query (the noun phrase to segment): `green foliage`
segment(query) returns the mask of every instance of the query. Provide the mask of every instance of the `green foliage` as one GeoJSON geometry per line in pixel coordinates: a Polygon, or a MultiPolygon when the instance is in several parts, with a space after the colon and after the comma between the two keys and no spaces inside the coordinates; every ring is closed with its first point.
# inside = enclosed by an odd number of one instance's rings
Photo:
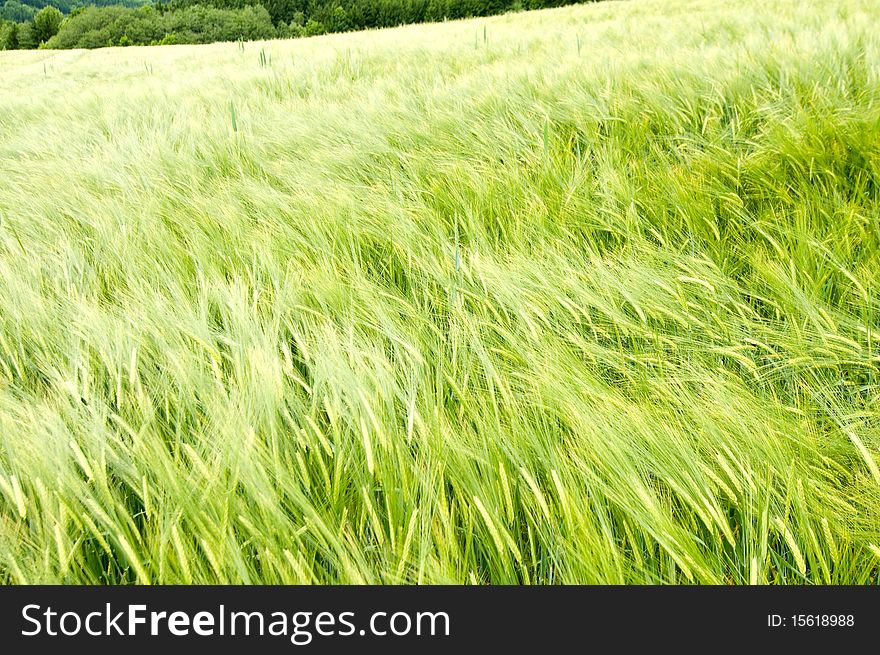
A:
{"type": "Polygon", "coordinates": [[[10,21],[18,23],[23,23],[32,20],[37,11],[34,7],[24,4],[18,0],[6,0],[0,7],[0,20],[10,21]]]}
{"type": "Polygon", "coordinates": [[[41,43],[47,41],[58,33],[63,20],[63,14],[56,7],[47,6],[42,9],[34,16],[33,23],[33,28],[36,40],[41,43]]]}
{"type": "Polygon", "coordinates": [[[49,48],[94,48],[108,45],[193,44],[223,41],[269,39],[277,35],[268,13],[262,6],[246,6],[241,9],[220,9],[195,5],[174,11],[162,12],[146,7],[138,9],[129,9],[120,7],[88,8],[77,13],[64,22],[58,34],[47,43],[49,48]]]}
{"type": "MultiPolygon", "coordinates": [[[[84,8],[78,0],[6,0],[0,7],[0,49],[7,50],[46,47],[49,41],[58,42],[52,38],[59,32],[64,21],[64,13],[69,12],[71,18],[87,10],[97,7],[107,8],[115,16],[120,15],[113,10],[128,7],[141,7],[148,12],[152,0],[88,0],[89,6],[84,8]]],[[[114,44],[112,38],[103,38],[104,35],[84,35],[82,41],[92,44],[88,47],[97,47],[114,44]]],[[[132,44],[131,38],[126,37],[125,44],[132,44]]],[[[66,43],[74,43],[70,38],[60,41],[66,43]]]]}
{"type": "Polygon", "coordinates": [[[18,49],[17,24],[13,22],[9,21],[0,20],[0,50],[13,50],[18,49]]]}
{"type": "Polygon", "coordinates": [[[348,16],[345,9],[336,4],[328,14],[327,19],[327,30],[330,32],[344,32],[352,29],[353,25],[348,16]]]}
{"type": "Polygon", "coordinates": [[[63,14],[68,14],[78,8],[88,6],[121,6],[135,8],[152,4],[153,0],[12,0],[21,3],[27,6],[35,13],[39,10],[46,7],[53,7],[59,9],[63,14]]]}
{"type": "Polygon", "coordinates": [[[0,136],[0,583],[60,583],[877,584],[880,577],[880,95],[880,4],[874,0],[666,0],[599,3],[544,12],[251,46],[236,43],[60,57],[41,75],[31,54],[1,53],[0,136]]]}
{"type": "MultiPolygon", "coordinates": [[[[57,7],[71,15],[63,25],[57,25],[57,14],[52,14],[52,23],[46,23],[45,15],[40,24],[25,30],[25,38],[6,38],[7,47],[34,47],[45,41],[50,48],[94,48],[113,45],[176,44],[195,44],[215,41],[264,39],[278,37],[314,36],[326,33],[495,14],[520,8],[519,0],[173,0],[169,5],[157,4],[154,11],[147,0],[89,0],[89,6],[78,5],[79,0],[23,0],[7,0],[0,10],[0,18],[23,23],[33,21],[38,7],[57,7]]],[[[568,0],[532,0],[531,8],[568,4],[568,0]]]]}
{"type": "Polygon", "coordinates": [[[327,30],[323,23],[321,23],[310,18],[306,23],[303,29],[303,36],[315,36],[323,34],[327,32],[327,30]]]}
{"type": "MultiPolygon", "coordinates": [[[[184,7],[193,4],[206,4],[226,8],[237,8],[246,3],[260,4],[268,10],[275,25],[287,27],[292,23],[299,26],[306,25],[310,19],[324,27],[325,31],[335,32],[368,28],[377,28],[439,20],[492,15],[521,8],[520,0],[172,0],[171,7],[184,7]]],[[[528,8],[535,9],[572,3],[576,0],[532,0],[528,8]]],[[[312,30],[306,29],[307,34],[319,29],[315,25],[312,30]]]]}
{"type": "Polygon", "coordinates": [[[162,14],[162,25],[166,32],[177,33],[180,43],[208,43],[221,41],[250,40],[259,40],[275,38],[276,32],[266,9],[261,6],[246,6],[238,10],[225,10],[204,6],[193,6],[180,10],[162,14]]]}
{"type": "Polygon", "coordinates": [[[40,43],[39,39],[32,22],[27,22],[18,24],[15,32],[18,48],[23,49],[34,49],[38,47],[40,43]]]}

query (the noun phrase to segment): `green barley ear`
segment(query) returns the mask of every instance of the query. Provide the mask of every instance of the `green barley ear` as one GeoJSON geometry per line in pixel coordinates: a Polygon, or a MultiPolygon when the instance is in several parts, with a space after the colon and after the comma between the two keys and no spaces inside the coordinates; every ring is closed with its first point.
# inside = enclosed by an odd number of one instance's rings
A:
{"type": "Polygon", "coordinates": [[[549,159],[550,151],[550,121],[548,117],[543,124],[543,146],[545,157],[549,159]]]}
{"type": "Polygon", "coordinates": [[[26,254],[25,248],[20,237],[17,232],[1,211],[0,214],[0,228],[4,227],[4,223],[7,223],[6,227],[12,235],[22,252],[26,254]]]}
{"type": "Polygon", "coordinates": [[[458,286],[461,282],[461,259],[459,235],[459,219],[457,213],[454,218],[454,269],[455,273],[450,292],[450,304],[454,307],[456,300],[458,286]]]}
{"type": "Polygon", "coordinates": [[[229,108],[230,109],[231,123],[233,131],[237,133],[238,129],[237,114],[234,102],[230,101],[229,108]]]}

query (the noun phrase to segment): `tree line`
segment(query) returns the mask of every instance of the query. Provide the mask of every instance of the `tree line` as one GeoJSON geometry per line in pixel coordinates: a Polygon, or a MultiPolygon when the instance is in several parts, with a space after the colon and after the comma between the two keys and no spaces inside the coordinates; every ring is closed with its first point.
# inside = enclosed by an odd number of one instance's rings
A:
{"type": "Polygon", "coordinates": [[[552,7],[575,3],[582,0],[172,0],[166,3],[146,4],[147,0],[91,0],[89,6],[79,6],[76,0],[6,0],[0,7],[0,50],[44,48],[62,49],[136,45],[193,44],[228,41],[299,37],[363,29],[389,27],[405,24],[492,15],[514,10],[552,7]]]}
{"type": "Polygon", "coordinates": [[[64,14],[69,14],[78,8],[86,6],[107,6],[116,5],[130,7],[137,7],[152,4],[153,0],[16,0],[0,0],[0,21],[23,23],[33,20],[38,11],[49,6],[57,8],[64,14]]]}

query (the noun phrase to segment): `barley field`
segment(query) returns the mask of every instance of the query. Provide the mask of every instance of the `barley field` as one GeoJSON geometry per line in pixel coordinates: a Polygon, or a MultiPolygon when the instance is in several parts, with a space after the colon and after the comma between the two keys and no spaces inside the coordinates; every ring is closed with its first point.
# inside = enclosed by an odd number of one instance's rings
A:
{"type": "Polygon", "coordinates": [[[455,22],[287,41],[73,51],[0,52],[0,581],[7,583],[877,584],[880,573],[880,41],[880,0],[630,0],[455,22]]]}

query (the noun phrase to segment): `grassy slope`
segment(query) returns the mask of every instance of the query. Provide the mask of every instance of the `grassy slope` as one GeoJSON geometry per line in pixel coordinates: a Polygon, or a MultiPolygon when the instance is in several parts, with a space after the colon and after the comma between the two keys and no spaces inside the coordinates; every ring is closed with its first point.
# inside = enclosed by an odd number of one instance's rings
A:
{"type": "Polygon", "coordinates": [[[62,52],[0,53],[0,576],[12,582],[779,582],[876,583],[880,553],[880,141],[878,1],[646,0],[288,42],[62,52]]]}

